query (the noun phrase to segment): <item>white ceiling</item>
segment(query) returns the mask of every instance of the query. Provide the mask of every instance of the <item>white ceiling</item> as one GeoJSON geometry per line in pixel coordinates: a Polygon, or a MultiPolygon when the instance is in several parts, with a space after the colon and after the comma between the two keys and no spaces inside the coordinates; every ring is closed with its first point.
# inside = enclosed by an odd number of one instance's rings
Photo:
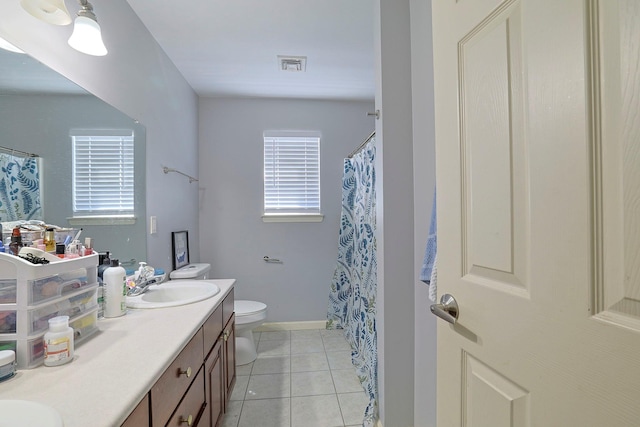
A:
{"type": "MultiPolygon", "coordinates": [[[[270,97],[328,99],[373,100],[375,87],[374,75],[373,0],[192,0],[183,2],[164,0],[126,0],[199,96],[270,97]],[[307,70],[303,73],[279,70],[278,55],[307,56],[307,70]]],[[[99,4],[94,3],[95,12],[99,20],[99,4]]]]}

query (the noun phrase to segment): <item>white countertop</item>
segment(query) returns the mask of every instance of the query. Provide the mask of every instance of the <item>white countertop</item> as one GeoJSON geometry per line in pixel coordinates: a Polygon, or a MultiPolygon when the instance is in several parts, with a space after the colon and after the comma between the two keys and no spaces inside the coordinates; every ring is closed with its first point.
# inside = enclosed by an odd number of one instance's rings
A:
{"type": "Polygon", "coordinates": [[[235,280],[216,280],[221,292],[211,298],[187,305],[157,309],[129,309],[126,315],[118,318],[97,320],[99,331],[76,347],[73,361],[64,365],[53,367],[42,366],[29,370],[19,370],[15,377],[0,384],[0,399],[22,399],[49,405],[58,411],[63,419],[65,427],[103,426],[107,427],[120,426],[148,391],[233,287],[235,280]]]}

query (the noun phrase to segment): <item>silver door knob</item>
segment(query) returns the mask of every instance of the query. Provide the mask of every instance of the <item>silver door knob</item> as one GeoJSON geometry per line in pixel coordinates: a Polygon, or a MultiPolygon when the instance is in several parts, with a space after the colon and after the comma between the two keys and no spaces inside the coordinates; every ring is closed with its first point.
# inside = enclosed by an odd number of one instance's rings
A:
{"type": "Polygon", "coordinates": [[[459,311],[457,302],[453,296],[449,294],[444,294],[441,298],[439,304],[434,304],[430,306],[431,312],[442,319],[452,324],[455,324],[457,320],[459,315],[459,311]]]}

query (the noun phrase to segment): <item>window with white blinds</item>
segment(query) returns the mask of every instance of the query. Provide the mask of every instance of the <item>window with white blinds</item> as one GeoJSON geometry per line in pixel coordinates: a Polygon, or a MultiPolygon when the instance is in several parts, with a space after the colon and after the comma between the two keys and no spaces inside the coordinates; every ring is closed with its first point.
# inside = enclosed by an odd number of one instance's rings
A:
{"type": "Polygon", "coordinates": [[[134,214],[134,137],[132,131],[95,131],[81,132],[71,135],[73,147],[73,209],[74,215],[103,215],[114,214],[119,215],[134,214]]]}
{"type": "Polygon", "coordinates": [[[320,134],[316,132],[265,132],[264,137],[264,215],[291,214],[305,215],[310,214],[320,215],[320,134]]]}

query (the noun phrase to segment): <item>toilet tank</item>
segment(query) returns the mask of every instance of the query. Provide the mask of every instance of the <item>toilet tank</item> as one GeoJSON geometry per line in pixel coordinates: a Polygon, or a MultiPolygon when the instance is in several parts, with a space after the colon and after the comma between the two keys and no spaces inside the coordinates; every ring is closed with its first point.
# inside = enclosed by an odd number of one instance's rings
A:
{"type": "Polygon", "coordinates": [[[169,276],[171,280],[172,279],[187,279],[204,280],[208,278],[210,267],[210,263],[195,263],[193,264],[189,264],[171,272],[169,276]]]}

